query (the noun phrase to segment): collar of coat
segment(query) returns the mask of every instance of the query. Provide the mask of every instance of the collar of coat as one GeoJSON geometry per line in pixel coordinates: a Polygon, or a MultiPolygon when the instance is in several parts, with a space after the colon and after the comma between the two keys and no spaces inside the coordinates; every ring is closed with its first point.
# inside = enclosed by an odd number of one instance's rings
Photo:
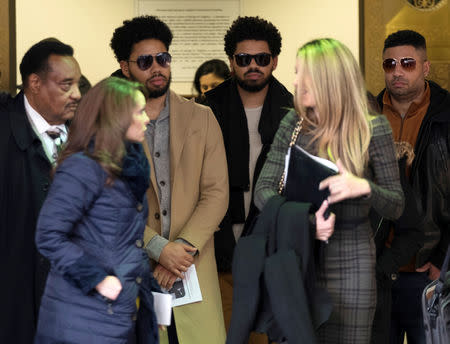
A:
{"type": "MultiPolygon", "coordinates": [[[[424,121],[440,122],[444,123],[446,122],[450,122],[450,93],[431,80],[427,80],[429,85],[431,94],[430,97],[430,105],[425,116],[424,121]]],[[[386,93],[386,88],[379,93],[377,97],[377,101],[381,108],[381,110],[383,106],[383,102],[382,102],[385,91],[386,93]]]]}
{"type": "MultiPolygon", "coordinates": [[[[170,177],[171,185],[173,185],[175,172],[179,163],[185,141],[190,132],[191,124],[195,110],[199,107],[205,107],[194,102],[194,99],[188,100],[185,98],[180,96],[171,90],[170,89],[167,95],[169,98],[169,125],[170,155],[170,177]]],[[[143,144],[144,151],[149,158],[151,155],[147,144],[143,144]]],[[[153,185],[157,185],[155,174],[152,172],[150,178],[153,185]]],[[[154,171],[154,168],[152,159],[148,159],[152,170],[154,171]]]]}
{"type": "Polygon", "coordinates": [[[11,131],[17,144],[19,148],[23,151],[27,150],[32,144],[38,144],[34,142],[41,143],[38,137],[32,128],[27,117],[24,104],[24,94],[22,90],[12,101],[9,105],[7,110],[10,114],[11,131]]]}

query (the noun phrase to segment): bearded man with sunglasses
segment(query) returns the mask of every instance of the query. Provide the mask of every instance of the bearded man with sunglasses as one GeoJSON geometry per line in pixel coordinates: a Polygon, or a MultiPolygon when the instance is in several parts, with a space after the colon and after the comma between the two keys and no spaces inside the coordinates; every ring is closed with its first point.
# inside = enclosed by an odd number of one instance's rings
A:
{"type": "Polygon", "coordinates": [[[116,29],[111,40],[111,46],[120,65],[122,74],[126,77],[144,84],[149,94],[146,105],[146,112],[150,118],[144,146],[151,168],[151,184],[147,193],[149,205],[149,217],[143,240],[138,240],[135,245],[144,245],[154,267],[154,276],[163,288],[170,289],[177,278],[184,278],[183,274],[191,265],[195,265],[202,296],[202,301],[173,308],[172,325],[168,327],[168,338],[161,332],[161,343],[225,343],[225,335],[214,251],[213,235],[225,213],[228,202],[228,180],[225,150],[219,125],[210,109],[181,97],[170,90],[171,71],[170,67],[171,57],[168,50],[172,40],[172,33],[165,23],[153,16],[143,16],[124,21],[123,26],[116,29]]]}
{"type": "Polygon", "coordinates": [[[424,287],[432,280],[437,279],[450,241],[450,113],[450,94],[434,82],[425,80],[430,70],[430,63],[427,58],[425,37],[411,30],[402,30],[389,35],[384,43],[383,60],[386,88],[378,95],[377,99],[383,113],[390,122],[398,151],[401,177],[406,200],[404,214],[394,223],[376,216],[372,217],[375,230],[375,240],[377,247],[377,267],[378,301],[373,330],[372,343],[388,343],[402,343],[406,332],[408,343],[426,343],[421,305],[421,297],[424,287]],[[401,158],[401,152],[408,152],[409,158],[401,158]]]}
{"type": "Polygon", "coordinates": [[[236,241],[246,229],[258,212],[253,202],[253,190],[280,122],[289,109],[293,107],[293,96],[272,74],[276,68],[281,47],[281,36],[277,28],[271,23],[259,17],[239,17],[234,21],[224,37],[226,53],[229,59],[232,77],[205,94],[207,103],[212,109],[221,127],[227,152],[228,168],[230,179],[230,200],[227,213],[220,226],[220,231],[215,233],[215,246],[226,326],[228,329],[231,316],[232,290],[231,262],[236,241]]]}

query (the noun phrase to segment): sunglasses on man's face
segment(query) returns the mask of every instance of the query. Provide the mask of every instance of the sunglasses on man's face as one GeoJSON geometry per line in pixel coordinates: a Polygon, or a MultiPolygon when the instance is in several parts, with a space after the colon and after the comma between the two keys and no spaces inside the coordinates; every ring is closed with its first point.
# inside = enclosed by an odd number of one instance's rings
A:
{"type": "Polygon", "coordinates": [[[167,52],[160,52],[154,56],[152,55],[140,55],[135,61],[131,60],[128,60],[128,62],[135,62],[140,70],[144,71],[148,69],[152,66],[154,58],[156,61],[160,66],[165,68],[169,66],[171,62],[171,55],[167,52]]]}
{"type": "Polygon", "coordinates": [[[234,55],[234,56],[236,63],[239,67],[246,67],[250,65],[251,64],[251,60],[254,59],[257,65],[261,67],[265,67],[265,66],[269,65],[271,58],[272,55],[268,53],[260,53],[252,55],[252,54],[251,54],[242,53],[234,55]]]}
{"type": "Polygon", "coordinates": [[[399,62],[396,58],[389,58],[384,60],[383,63],[383,68],[385,72],[391,72],[395,70],[397,64],[400,64],[402,68],[406,71],[412,71],[415,69],[416,65],[416,61],[414,58],[406,57],[405,58],[401,58],[399,62]]]}

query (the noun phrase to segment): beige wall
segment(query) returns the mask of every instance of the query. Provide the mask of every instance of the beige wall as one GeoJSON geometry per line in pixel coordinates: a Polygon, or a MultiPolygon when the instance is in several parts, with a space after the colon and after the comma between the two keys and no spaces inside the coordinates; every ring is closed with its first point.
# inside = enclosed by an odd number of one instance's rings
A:
{"type": "Polygon", "coordinates": [[[359,50],[359,31],[358,0],[314,0],[310,1],[302,0],[272,0],[268,1],[254,0],[243,0],[242,10],[244,15],[258,15],[272,22],[280,30],[282,37],[282,50],[275,75],[291,92],[294,73],[296,51],[303,44],[312,39],[322,37],[330,37],[338,39],[347,45],[358,60],[359,50]]]}
{"type": "MultiPolygon", "coordinates": [[[[73,46],[82,71],[93,84],[107,76],[118,67],[110,48],[109,44],[114,28],[121,25],[123,20],[133,17],[135,13],[134,0],[16,0],[17,26],[17,60],[18,66],[25,51],[38,40],[53,36],[73,46]]],[[[347,44],[357,58],[359,53],[358,0],[316,0],[312,1],[294,0],[241,0],[241,15],[258,15],[274,23],[281,32],[283,39],[283,46],[275,76],[291,90],[294,70],[295,54],[298,47],[310,39],[327,36],[336,38],[347,44]]],[[[186,94],[191,93],[191,83],[174,83],[172,88],[179,93],[186,94]]]]}
{"type": "MultiPolygon", "coordinates": [[[[68,44],[72,45],[75,51],[75,56],[79,63],[83,74],[94,84],[109,75],[118,67],[109,44],[114,29],[122,24],[122,21],[134,16],[134,0],[16,0],[17,34],[17,65],[18,67],[24,54],[29,47],[41,39],[48,37],[55,37],[68,44]]],[[[21,80],[18,69],[18,83],[21,80]]]]}

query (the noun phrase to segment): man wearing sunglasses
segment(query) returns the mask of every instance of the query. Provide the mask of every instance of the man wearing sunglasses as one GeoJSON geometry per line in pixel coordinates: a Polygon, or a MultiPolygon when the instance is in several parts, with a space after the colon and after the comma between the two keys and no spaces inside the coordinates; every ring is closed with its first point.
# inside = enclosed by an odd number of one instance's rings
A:
{"type": "MultiPolygon", "coordinates": [[[[144,84],[149,94],[146,105],[146,111],[150,119],[144,146],[151,168],[151,184],[147,193],[150,212],[143,244],[154,266],[154,276],[162,287],[170,289],[177,278],[184,278],[183,273],[193,264],[196,268],[203,301],[173,308],[173,321],[167,332],[168,338],[162,335],[161,342],[178,343],[225,343],[225,335],[214,251],[213,235],[226,211],[228,199],[228,181],[225,150],[219,125],[210,109],[181,97],[170,90],[171,70],[171,57],[168,50],[172,40],[172,33],[165,23],[153,16],[141,16],[124,22],[122,26],[116,29],[111,40],[111,46],[120,65],[122,74],[126,77],[144,84]]],[[[137,244],[142,245],[139,239],[137,244]]]]}
{"type": "MultiPolygon", "coordinates": [[[[215,234],[216,255],[226,326],[228,328],[231,316],[232,290],[231,262],[236,241],[244,230],[244,223],[250,223],[257,213],[257,209],[253,203],[253,187],[262,168],[280,121],[293,105],[293,97],[282,84],[278,82],[272,74],[276,68],[281,47],[281,37],[277,28],[271,23],[259,17],[239,17],[233,23],[225,35],[225,51],[229,59],[232,77],[205,94],[207,103],[211,107],[221,126],[227,152],[230,181],[230,199],[228,211],[220,226],[220,231],[215,234]]],[[[255,337],[249,342],[257,343],[255,337]]]]}
{"type": "Polygon", "coordinates": [[[378,218],[376,225],[378,301],[377,310],[374,321],[373,343],[384,343],[388,342],[395,343],[403,343],[405,332],[409,343],[425,343],[421,302],[422,291],[429,281],[438,278],[440,270],[450,239],[450,146],[449,130],[450,120],[450,94],[434,82],[425,80],[430,70],[430,63],[427,58],[425,37],[411,30],[402,30],[388,36],[384,44],[382,65],[385,75],[386,89],[379,94],[377,99],[383,113],[390,122],[397,148],[408,151],[413,162],[399,165],[406,202],[403,215],[394,223],[378,218]]]}

